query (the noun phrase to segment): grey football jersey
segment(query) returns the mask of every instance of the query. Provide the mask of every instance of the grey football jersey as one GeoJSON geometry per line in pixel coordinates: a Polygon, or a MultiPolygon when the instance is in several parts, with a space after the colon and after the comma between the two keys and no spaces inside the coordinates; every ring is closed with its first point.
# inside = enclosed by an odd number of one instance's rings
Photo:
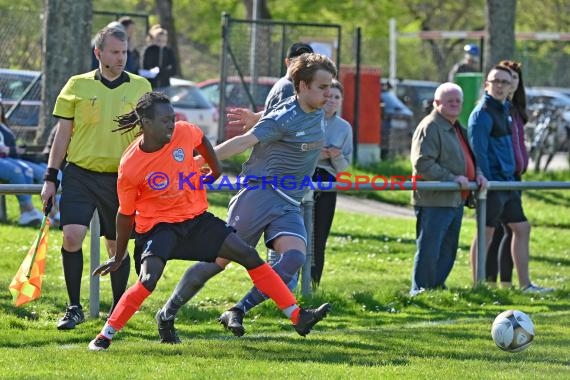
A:
{"type": "Polygon", "coordinates": [[[324,142],[324,112],[320,110],[309,113],[303,111],[295,97],[289,97],[269,112],[253,127],[252,132],[260,142],[254,146],[248,160],[242,166],[242,179],[251,182],[263,182],[267,184],[275,184],[274,188],[285,198],[290,198],[296,202],[300,202],[308,187],[324,142]]]}

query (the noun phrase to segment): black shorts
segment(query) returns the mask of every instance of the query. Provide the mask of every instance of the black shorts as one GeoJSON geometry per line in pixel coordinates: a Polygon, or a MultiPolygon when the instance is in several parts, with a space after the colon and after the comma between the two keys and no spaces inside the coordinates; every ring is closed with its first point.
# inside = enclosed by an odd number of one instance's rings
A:
{"type": "Polygon", "coordinates": [[[172,259],[212,262],[217,258],[222,244],[228,235],[236,231],[221,219],[208,212],[204,213],[192,219],[177,223],[160,223],[156,225],[149,231],[143,234],[135,233],[135,249],[134,256],[136,268],[140,268],[142,261],[149,256],[157,256],[162,258],[165,262],[172,259]]]}
{"type": "Polygon", "coordinates": [[[505,191],[489,191],[487,195],[486,220],[486,227],[496,227],[500,222],[505,224],[523,222],[527,221],[527,219],[522,208],[521,192],[512,190],[505,191]]]}
{"type": "Polygon", "coordinates": [[[75,224],[89,226],[91,220],[95,209],[97,209],[100,222],[100,235],[105,237],[110,240],[116,240],[116,217],[119,205],[117,191],[117,173],[99,173],[84,169],[72,163],[68,163],[63,170],[62,187],[62,193],[60,201],[60,226],[75,224]]]}

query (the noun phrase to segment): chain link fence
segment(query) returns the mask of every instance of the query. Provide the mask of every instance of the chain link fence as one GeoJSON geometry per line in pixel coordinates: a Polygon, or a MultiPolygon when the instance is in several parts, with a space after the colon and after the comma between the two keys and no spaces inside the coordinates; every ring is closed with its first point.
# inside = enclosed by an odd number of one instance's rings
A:
{"type": "Polygon", "coordinates": [[[221,73],[219,82],[212,91],[206,89],[206,92],[214,103],[219,105],[220,112],[219,127],[219,140],[231,137],[241,132],[226,127],[226,119],[224,110],[228,107],[247,107],[256,111],[263,109],[266,97],[270,89],[277,79],[285,74],[286,70],[284,61],[288,47],[295,42],[304,42],[310,44],[316,52],[326,55],[339,65],[341,48],[341,25],[325,24],[285,22],[261,20],[247,20],[233,19],[225,13],[223,19],[223,27],[222,60],[220,68],[221,73]]]}

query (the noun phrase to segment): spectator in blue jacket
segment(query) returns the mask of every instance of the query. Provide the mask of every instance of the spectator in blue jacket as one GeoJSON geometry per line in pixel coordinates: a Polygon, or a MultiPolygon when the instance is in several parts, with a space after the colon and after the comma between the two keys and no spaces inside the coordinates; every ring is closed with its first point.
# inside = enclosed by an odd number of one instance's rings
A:
{"type": "MultiPolygon", "coordinates": [[[[498,65],[489,70],[485,83],[485,94],[470,115],[468,123],[468,133],[470,142],[478,164],[484,175],[489,181],[515,181],[516,166],[512,140],[512,121],[508,104],[506,101],[511,89],[513,78],[510,70],[506,67],[498,65]]],[[[486,244],[485,251],[487,251],[496,226],[500,223],[506,224],[513,233],[511,250],[518,277],[520,289],[524,292],[541,293],[553,290],[538,286],[531,282],[529,272],[529,247],[530,225],[522,209],[521,192],[514,190],[504,191],[490,191],[487,195],[486,220],[486,244]]],[[[476,240],[471,246],[471,259],[473,282],[477,282],[476,240]]]]}

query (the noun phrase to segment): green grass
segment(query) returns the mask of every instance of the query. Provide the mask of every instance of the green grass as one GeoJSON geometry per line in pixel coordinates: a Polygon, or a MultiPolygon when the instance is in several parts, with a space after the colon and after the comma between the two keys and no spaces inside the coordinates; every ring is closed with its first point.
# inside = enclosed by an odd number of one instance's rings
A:
{"type": "MultiPolygon", "coordinates": [[[[531,240],[531,275],[535,282],[558,289],[553,293],[541,296],[527,295],[512,289],[471,288],[468,258],[469,244],[476,230],[472,215],[465,216],[457,261],[447,283],[450,289],[430,292],[411,298],[407,296],[415,247],[413,219],[398,219],[337,212],[328,246],[325,270],[321,286],[311,298],[298,297],[303,305],[317,305],[325,301],[333,303],[333,311],[306,339],[299,337],[272,303],[268,302],[252,310],[245,319],[246,335],[237,339],[222,329],[215,319],[242,296],[251,285],[244,269],[234,264],[209,282],[196,298],[181,310],[177,324],[183,344],[172,346],[158,344],[154,314],[167,298],[189,263],[178,261],[170,262],[157,288],[114,341],[108,353],[94,353],[87,350],[87,344],[101,329],[111,296],[108,277],[103,277],[101,283],[101,318],[89,319],[74,331],[62,332],[54,328],[67,300],[59,255],[61,232],[52,230],[42,298],[20,308],[13,308],[8,286],[36,234],[36,229],[16,227],[17,210],[13,195],[8,198],[11,224],[0,226],[0,271],[5,274],[0,278],[0,378],[36,379],[61,378],[122,379],[181,378],[204,379],[230,378],[385,379],[487,379],[538,378],[549,379],[568,378],[570,335],[570,214],[568,210],[570,191],[525,191],[524,204],[533,228],[531,240]],[[491,323],[499,312],[513,308],[522,310],[533,318],[537,334],[531,348],[518,354],[508,354],[495,347],[490,336],[491,323]]],[[[210,197],[212,210],[223,219],[229,194],[217,194],[210,197]]],[[[84,308],[88,309],[89,259],[86,253],[82,293],[84,308]]],[[[383,192],[388,196],[396,192],[383,192]]]]}

